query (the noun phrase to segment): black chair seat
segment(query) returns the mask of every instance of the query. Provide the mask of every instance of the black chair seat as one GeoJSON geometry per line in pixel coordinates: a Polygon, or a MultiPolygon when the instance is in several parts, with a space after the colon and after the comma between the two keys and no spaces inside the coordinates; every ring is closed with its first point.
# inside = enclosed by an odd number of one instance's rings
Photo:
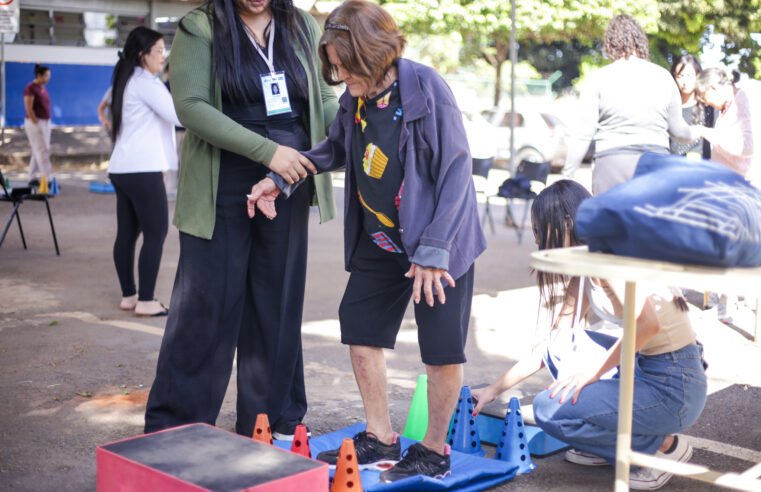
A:
{"type": "Polygon", "coordinates": [[[551,162],[542,162],[540,163],[523,160],[517,167],[515,175],[500,187],[500,195],[509,201],[506,208],[506,223],[515,229],[519,244],[521,242],[529,210],[532,200],[536,198],[537,192],[533,190],[531,185],[535,183],[545,187],[551,168],[551,162]],[[516,221],[512,213],[512,203],[515,199],[525,201],[522,216],[520,222],[516,221]]]}
{"type": "Polygon", "coordinates": [[[0,202],[7,202],[13,204],[13,209],[9,218],[0,237],[0,247],[1,247],[15,218],[17,223],[22,241],[23,248],[27,249],[26,239],[24,234],[19,210],[22,204],[26,201],[40,201],[45,203],[50,225],[55,248],[57,256],[61,256],[49,203],[49,196],[46,194],[34,193],[33,187],[21,187],[8,189],[5,184],[5,180],[0,170],[0,185],[2,192],[0,195],[0,202]]]}

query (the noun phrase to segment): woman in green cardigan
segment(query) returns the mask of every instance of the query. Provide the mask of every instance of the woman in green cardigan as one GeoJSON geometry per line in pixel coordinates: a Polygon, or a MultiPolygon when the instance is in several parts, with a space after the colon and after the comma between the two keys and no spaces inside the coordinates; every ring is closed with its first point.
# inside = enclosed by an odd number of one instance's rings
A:
{"type": "Polygon", "coordinates": [[[312,17],[294,7],[291,0],[211,0],[182,18],[171,52],[173,98],[179,119],[186,128],[174,222],[180,231],[180,256],[167,324],[146,412],[146,433],[195,421],[214,424],[222,404],[237,348],[237,433],[251,436],[257,413],[267,413],[276,438],[288,438],[307,411],[300,336],[305,280],[309,205],[316,196],[322,222],[335,216],[330,177],[317,176],[299,197],[278,203],[280,214],[273,222],[261,216],[250,221],[245,212],[246,193],[271,170],[290,183],[314,171],[310,162],[299,154],[324,138],[338,108],[334,91],[319,78],[320,64],[316,51],[321,31],[312,17]]]}

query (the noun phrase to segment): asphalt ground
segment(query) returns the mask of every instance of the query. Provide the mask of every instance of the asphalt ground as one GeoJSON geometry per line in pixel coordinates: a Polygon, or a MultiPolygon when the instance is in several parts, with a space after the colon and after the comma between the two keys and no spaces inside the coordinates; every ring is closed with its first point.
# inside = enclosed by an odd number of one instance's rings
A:
{"type": "MultiPolygon", "coordinates": [[[[165,319],[141,319],[118,309],[120,294],[111,256],[116,224],[114,195],[89,193],[88,181],[106,176],[101,165],[67,167],[58,174],[63,193],[51,201],[62,254],[56,257],[43,205],[29,202],[21,208],[29,249],[24,250],[15,224],[0,251],[0,490],[80,491],[95,490],[95,447],[141,433],[146,396],[152,382],[165,319]]],[[[734,329],[716,321],[714,311],[693,310],[692,317],[709,359],[710,397],[701,419],[686,432],[696,448],[692,462],[738,473],[761,461],[761,349],[750,340],[751,313],[744,309],[734,329]]],[[[529,229],[522,245],[517,243],[514,231],[503,226],[504,205],[496,202],[492,206],[496,233],[487,232],[489,250],[477,261],[475,294],[467,352],[466,384],[489,383],[525,353],[537,333],[537,298],[528,263],[534,247],[529,229]]],[[[315,436],[363,420],[362,404],[353,377],[346,348],[339,344],[337,309],[347,277],[343,267],[341,219],[320,225],[313,211],[310,227],[310,245],[303,333],[305,366],[310,407],[306,420],[315,436]]],[[[560,454],[536,460],[537,470],[491,490],[547,491],[611,491],[614,473],[611,467],[586,468],[567,463],[560,454]]],[[[395,351],[387,353],[391,417],[397,431],[403,428],[418,373],[422,373],[412,313],[409,309],[395,351]]],[[[172,226],[165,245],[156,296],[168,303],[177,263],[179,234],[172,226]]],[[[489,409],[498,414],[510,396],[519,396],[526,405],[550,380],[541,372],[506,394],[502,403],[489,409]]],[[[232,378],[217,425],[228,430],[234,427],[235,382],[232,378]]],[[[719,488],[675,477],[664,491],[701,491],[719,488]]],[[[5,169],[13,181],[24,181],[23,169],[5,169]]],[[[0,207],[3,224],[11,210],[7,205],[0,207]]],[[[340,211],[342,189],[335,193],[340,211]]],[[[493,185],[504,178],[495,175],[493,185]]]]}

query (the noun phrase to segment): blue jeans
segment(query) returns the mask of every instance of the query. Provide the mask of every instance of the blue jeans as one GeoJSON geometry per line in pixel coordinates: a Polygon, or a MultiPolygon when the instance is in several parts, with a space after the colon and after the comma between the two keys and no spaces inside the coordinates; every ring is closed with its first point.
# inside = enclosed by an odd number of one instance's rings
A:
{"type": "MultiPolygon", "coordinates": [[[[652,356],[636,354],[635,362],[632,438],[632,449],[643,453],[654,454],[662,444],[665,436],[683,431],[697,420],[704,408],[707,392],[706,376],[702,364],[702,348],[694,343],[676,351],[652,356]]],[[[585,387],[581,392],[576,404],[572,404],[570,396],[562,405],[558,403],[559,395],[550,399],[550,392],[546,390],[536,396],[533,403],[536,422],[545,432],[579,450],[594,454],[614,463],[617,432],[619,379],[610,379],[595,382],[585,387]]]]}

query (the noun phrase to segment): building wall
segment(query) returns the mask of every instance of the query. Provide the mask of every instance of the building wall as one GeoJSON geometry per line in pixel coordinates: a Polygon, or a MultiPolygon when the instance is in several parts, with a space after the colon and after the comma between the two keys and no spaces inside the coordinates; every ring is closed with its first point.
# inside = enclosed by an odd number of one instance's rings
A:
{"type": "Polygon", "coordinates": [[[113,68],[118,58],[117,52],[128,31],[136,25],[147,25],[161,30],[170,42],[176,28],[176,21],[193,8],[199,5],[201,1],[157,1],[127,0],[115,1],[93,0],[24,0],[21,6],[23,25],[25,10],[35,12],[36,28],[27,28],[27,34],[6,40],[5,51],[6,73],[6,101],[5,126],[21,126],[24,120],[23,89],[33,78],[34,64],[38,63],[50,67],[52,76],[47,88],[51,98],[52,121],[54,125],[83,125],[98,124],[97,107],[110,84],[113,68]],[[117,36],[112,35],[109,46],[87,46],[88,41],[84,33],[83,15],[90,12],[116,16],[119,32],[117,36]],[[32,30],[40,34],[36,40],[27,41],[32,30]],[[156,23],[157,17],[162,23],[156,23]]]}
{"type": "MultiPolygon", "coordinates": [[[[83,125],[98,124],[97,107],[110,84],[112,71],[117,59],[117,53],[127,34],[136,25],[146,25],[162,32],[170,46],[179,19],[186,13],[201,4],[203,0],[22,0],[21,35],[6,37],[5,53],[6,69],[6,91],[7,109],[4,113],[6,126],[21,126],[24,120],[23,89],[33,78],[33,64],[38,63],[51,67],[52,78],[47,87],[51,97],[53,125],[83,125]],[[107,14],[116,18],[116,27],[107,34],[102,28],[104,41],[93,43],[92,28],[84,18],[85,13],[107,14]]],[[[296,6],[312,13],[322,25],[328,12],[340,4],[340,0],[295,0],[296,6]]]]}

